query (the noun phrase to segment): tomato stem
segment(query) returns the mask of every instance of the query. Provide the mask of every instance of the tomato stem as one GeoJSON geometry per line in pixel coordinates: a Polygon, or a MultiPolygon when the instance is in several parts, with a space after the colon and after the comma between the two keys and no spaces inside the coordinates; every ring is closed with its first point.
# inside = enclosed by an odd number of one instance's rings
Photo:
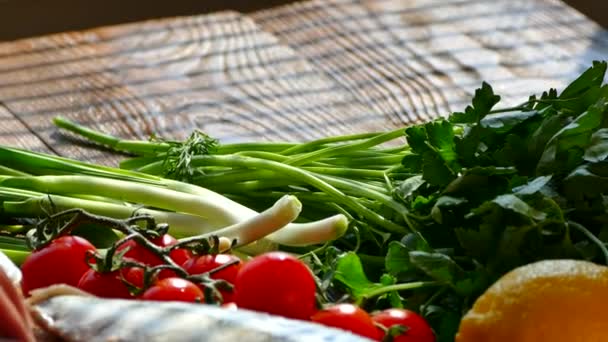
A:
{"type": "Polygon", "coordinates": [[[154,218],[148,215],[141,215],[135,216],[122,220],[92,214],[82,209],[77,208],[73,208],[54,214],[48,215],[48,217],[38,222],[33,230],[27,234],[28,238],[27,241],[31,249],[36,249],[43,248],[56,238],[60,236],[69,234],[75,229],[80,226],[93,223],[105,228],[117,230],[127,235],[139,231],[144,231],[146,235],[158,236],[167,232],[168,228],[167,224],[162,224],[156,225],[154,218]],[[139,228],[137,222],[145,222],[145,228],[139,228]]]}

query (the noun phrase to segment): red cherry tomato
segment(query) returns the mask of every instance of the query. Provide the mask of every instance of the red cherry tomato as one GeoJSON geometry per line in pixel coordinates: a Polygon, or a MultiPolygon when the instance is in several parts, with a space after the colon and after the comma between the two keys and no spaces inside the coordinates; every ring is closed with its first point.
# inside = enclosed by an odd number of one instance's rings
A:
{"type": "Polygon", "coordinates": [[[377,323],[389,328],[395,325],[402,325],[407,329],[404,333],[398,336],[394,337],[393,342],[435,342],[435,336],[430,326],[424,318],[412,311],[404,309],[388,309],[372,315],[372,319],[377,323]]]}
{"type": "Polygon", "coordinates": [[[235,289],[234,300],[238,307],[258,311],[274,314],[297,319],[308,320],[316,310],[316,285],[312,273],[304,263],[294,257],[282,252],[271,252],[256,257],[244,264],[238,273],[235,282],[235,289]]]}
{"type": "MultiPolygon", "coordinates": [[[[181,266],[188,260],[192,257],[192,253],[188,249],[183,249],[177,248],[179,249],[172,250],[169,255],[174,262],[180,266],[181,266]]],[[[174,245],[178,242],[175,238],[168,234],[165,234],[160,237],[150,240],[156,245],[162,247],[166,247],[174,245]]],[[[147,249],[145,252],[150,253],[147,249]]]]}
{"type": "Polygon", "coordinates": [[[380,340],[382,333],[375,325],[372,319],[368,313],[355,305],[347,304],[338,304],[319,311],[311,316],[311,320],[324,325],[349,331],[356,334],[376,340],[380,340]]]}
{"type": "Polygon", "coordinates": [[[76,287],[82,275],[90,269],[86,261],[87,251],[95,251],[95,247],[85,239],[75,236],[64,236],[56,239],[42,249],[33,251],[26,259],[23,264],[21,269],[23,274],[22,285],[22,289],[24,294],[28,295],[31,290],[61,283],[76,287]]]}
{"type": "Polygon", "coordinates": [[[182,278],[171,277],[169,278],[165,278],[160,280],[144,292],[141,298],[145,300],[170,301],[199,302],[203,302],[204,295],[201,289],[195,284],[182,278]]]}
{"type": "Polygon", "coordinates": [[[144,285],[144,269],[137,267],[128,267],[126,268],[122,268],[120,271],[122,278],[133,286],[141,289],[144,285]]]}
{"type": "MultiPolygon", "coordinates": [[[[204,255],[190,259],[183,264],[183,268],[191,275],[201,274],[212,270],[227,263],[238,261],[237,263],[212,274],[211,279],[221,279],[225,280],[231,284],[234,285],[238,273],[242,266],[242,263],[238,257],[230,254],[218,254],[216,255],[204,255]]],[[[233,301],[233,291],[220,291],[222,295],[224,303],[233,301]]]]}
{"type": "MultiPolygon", "coordinates": [[[[150,266],[155,266],[163,264],[163,262],[160,258],[143,246],[132,240],[122,245],[118,249],[119,251],[125,249],[126,247],[130,247],[129,251],[124,256],[150,266]]],[[[185,262],[192,257],[191,251],[184,249],[175,249],[168,254],[173,261],[180,266],[185,262]]],[[[176,244],[177,240],[168,234],[166,234],[159,237],[149,240],[154,244],[160,247],[167,247],[176,244]]],[[[170,277],[176,277],[175,273],[169,270],[162,270],[158,275],[159,279],[170,277]]]]}
{"type": "Polygon", "coordinates": [[[127,286],[122,282],[120,272],[116,271],[105,273],[100,273],[90,268],[81,278],[78,284],[78,288],[97,296],[107,298],[132,298],[127,286]]]}

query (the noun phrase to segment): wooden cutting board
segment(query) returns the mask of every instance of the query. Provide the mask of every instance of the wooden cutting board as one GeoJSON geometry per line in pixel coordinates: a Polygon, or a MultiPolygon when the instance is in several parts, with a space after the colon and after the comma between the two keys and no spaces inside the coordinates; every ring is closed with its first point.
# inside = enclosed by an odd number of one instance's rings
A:
{"type": "Polygon", "coordinates": [[[0,44],[0,143],[113,165],[119,157],[101,149],[94,149],[60,133],[52,124],[52,118],[60,114],[91,127],[124,137],[145,139],[151,135],[182,139],[196,127],[223,141],[266,140],[305,140],[335,134],[382,130],[427,120],[464,108],[475,89],[485,79],[503,96],[505,105],[514,104],[551,87],[561,88],[595,60],[608,58],[608,32],[559,0],[408,0],[313,0],[245,15],[233,12],[158,20],[46,36],[0,44]]]}

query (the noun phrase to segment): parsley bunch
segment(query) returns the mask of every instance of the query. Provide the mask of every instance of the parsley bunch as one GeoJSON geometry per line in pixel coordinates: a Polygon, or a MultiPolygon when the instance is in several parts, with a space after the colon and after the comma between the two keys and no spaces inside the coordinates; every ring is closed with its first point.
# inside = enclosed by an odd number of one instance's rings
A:
{"type": "Polygon", "coordinates": [[[422,312],[432,323],[441,341],[452,341],[460,319],[479,295],[501,276],[515,267],[543,259],[574,258],[608,264],[608,114],[608,85],[603,85],[607,62],[595,62],[591,67],[559,94],[554,88],[514,108],[490,112],[500,99],[486,82],[476,91],[472,103],[464,112],[452,114],[449,118],[407,128],[405,134],[412,153],[402,159],[405,169],[415,175],[401,182],[394,192],[414,218],[415,231],[388,242],[382,274],[378,282],[371,282],[363,272],[374,273],[363,257],[350,253],[342,254],[332,269],[334,278],[344,286],[347,292],[364,301],[369,293],[381,292],[386,294],[367,304],[371,307],[402,305],[422,312]],[[418,282],[410,291],[392,292],[394,288],[399,289],[418,282]]]}

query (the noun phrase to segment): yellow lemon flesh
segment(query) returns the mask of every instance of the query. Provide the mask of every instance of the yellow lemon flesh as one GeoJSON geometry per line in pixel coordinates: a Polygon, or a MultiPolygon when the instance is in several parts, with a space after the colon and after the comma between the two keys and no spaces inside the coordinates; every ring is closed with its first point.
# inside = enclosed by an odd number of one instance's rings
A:
{"type": "Polygon", "coordinates": [[[483,295],[479,297],[470,310],[462,319],[455,342],[537,342],[544,341],[593,342],[608,341],[608,267],[584,261],[570,260],[545,260],[517,268],[506,274],[490,287],[483,295]]]}

